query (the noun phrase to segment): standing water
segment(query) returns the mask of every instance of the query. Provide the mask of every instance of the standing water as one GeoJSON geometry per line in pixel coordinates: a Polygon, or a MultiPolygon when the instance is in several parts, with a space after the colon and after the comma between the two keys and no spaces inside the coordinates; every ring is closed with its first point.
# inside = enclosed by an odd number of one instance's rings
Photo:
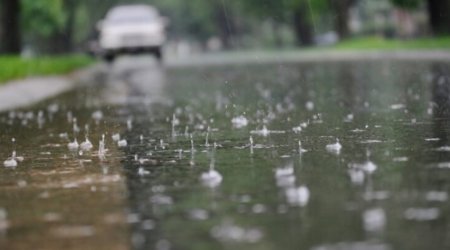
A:
{"type": "Polygon", "coordinates": [[[228,66],[211,66],[203,68],[172,68],[165,71],[154,65],[139,66],[125,59],[117,62],[100,80],[102,85],[91,84],[33,107],[0,114],[0,151],[0,159],[11,159],[10,137],[17,137],[17,151],[25,158],[16,168],[0,167],[0,249],[30,248],[39,245],[46,249],[329,249],[445,249],[449,247],[448,234],[450,150],[449,65],[444,63],[389,61],[322,63],[293,63],[228,66]],[[90,149],[79,155],[78,133],[84,133],[90,149]],[[89,124],[89,138],[95,142],[100,138],[98,148],[91,143],[78,124],[89,124]],[[50,114],[47,107],[57,107],[50,114]]]}

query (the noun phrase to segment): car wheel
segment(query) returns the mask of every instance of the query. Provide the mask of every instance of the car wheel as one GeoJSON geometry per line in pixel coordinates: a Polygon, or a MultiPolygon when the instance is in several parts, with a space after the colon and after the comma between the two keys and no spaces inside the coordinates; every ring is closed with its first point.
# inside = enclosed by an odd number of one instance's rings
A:
{"type": "Polygon", "coordinates": [[[105,62],[110,63],[112,63],[114,61],[115,57],[115,55],[113,54],[105,54],[103,58],[105,62]]]}
{"type": "Polygon", "coordinates": [[[163,60],[163,57],[161,48],[156,48],[158,49],[155,49],[153,53],[156,59],[160,62],[163,60]]]}

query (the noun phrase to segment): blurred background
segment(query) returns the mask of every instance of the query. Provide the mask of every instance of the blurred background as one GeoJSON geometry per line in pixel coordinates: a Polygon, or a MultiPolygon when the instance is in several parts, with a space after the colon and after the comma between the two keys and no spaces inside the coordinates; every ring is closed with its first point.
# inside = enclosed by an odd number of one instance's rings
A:
{"type": "MultiPolygon", "coordinates": [[[[0,158],[5,167],[0,167],[0,249],[159,249],[312,249],[418,250],[427,249],[450,249],[449,199],[450,187],[450,0],[23,0],[0,0],[0,158]],[[159,12],[148,10],[146,20],[159,20],[159,44],[137,44],[145,35],[125,34],[139,26],[112,25],[124,14],[108,14],[115,5],[146,4],[154,6],[159,12]],[[143,56],[114,59],[123,47],[107,45],[114,40],[124,42],[133,53],[148,48],[157,60],[143,56]],[[49,97],[59,88],[66,92],[35,104],[14,110],[9,104],[34,95],[49,97]],[[87,71],[72,80],[48,78],[20,82],[23,77],[65,74],[85,66],[87,71]],[[109,33],[122,33],[119,39],[104,38],[109,33]],[[97,58],[112,62],[99,64],[97,58]]],[[[135,19],[145,6],[123,11],[128,20],[135,19]]]]}
{"type": "Polygon", "coordinates": [[[403,47],[422,48],[450,48],[450,40],[447,36],[450,32],[450,0],[264,0],[142,0],[138,1],[124,0],[0,0],[1,18],[0,37],[2,54],[20,54],[24,57],[32,57],[40,55],[63,54],[88,51],[90,45],[98,36],[97,23],[111,7],[122,4],[143,3],[155,6],[171,22],[167,28],[168,40],[165,49],[168,55],[176,56],[209,51],[263,49],[282,49],[324,46],[340,48],[399,48],[403,47]]]}

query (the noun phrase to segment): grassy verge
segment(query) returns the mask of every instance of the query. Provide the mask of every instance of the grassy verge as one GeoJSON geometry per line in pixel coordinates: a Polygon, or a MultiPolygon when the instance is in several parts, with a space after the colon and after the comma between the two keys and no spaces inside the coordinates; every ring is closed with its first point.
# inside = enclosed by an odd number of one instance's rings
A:
{"type": "Polygon", "coordinates": [[[450,35],[445,37],[425,38],[410,40],[386,39],[379,37],[369,37],[350,39],[339,43],[333,48],[340,49],[372,50],[370,49],[387,50],[410,49],[450,49],[450,35]]]}
{"type": "Polygon", "coordinates": [[[86,66],[93,62],[93,60],[86,56],[76,55],[71,55],[69,56],[39,57],[37,58],[21,58],[17,56],[0,56],[0,84],[10,80],[24,78],[32,76],[40,76],[49,75],[66,74],[78,68],[86,66]]]}

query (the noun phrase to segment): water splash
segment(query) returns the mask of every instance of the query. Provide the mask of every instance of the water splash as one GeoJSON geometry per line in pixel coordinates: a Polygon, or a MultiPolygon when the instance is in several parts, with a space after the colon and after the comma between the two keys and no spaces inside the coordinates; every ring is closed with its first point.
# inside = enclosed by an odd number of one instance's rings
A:
{"type": "Polygon", "coordinates": [[[242,128],[247,126],[248,124],[248,120],[245,116],[241,115],[242,116],[235,117],[231,120],[233,127],[238,128],[242,128]]]}
{"type": "Polygon", "coordinates": [[[336,142],[335,143],[326,145],[326,150],[331,153],[338,154],[340,154],[341,148],[342,150],[342,145],[340,143],[338,138],[336,138],[336,142]]]}
{"type": "Polygon", "coordinates": [[[195,152],[195,150],[193,136],[194,135],[190,134],[190,139],[191,149],[191,153],[195,152]]]}
{"type": "Polygon", "coordinates": [[[100,110],[96,110],[98,111],[93,112],[91,116],[93,120],[94,120],[97,125],[98,125],[103,118],[103,116],[104,116],[102,111],[100,110]]]}
{"type": "Polygon", "coordinates": [[[200,179],[203,185],[212,188],[214,188],[220,185],[223,179],[222,175],[217,171],[215,169],[215,149],[211,154],[211,158],[210,162],[209,171],[201,173],[200,179]]]}
{"type": "Polygon", "coordinates": [[[309,200],[310,194],[309,189],[305,186],[300,186],[298,187],[290,187],[285,190],[285,194],[287,198],[287,200],[290,205],[303,207],[307,205],[309,200]]]}
{"type": "Polygon", "coordinates": [[[363,216],[363,221],[364,229],[368,232],[380,232],[384,230],[386,222],[386,218],[385,211],[381,208],[374,208],[364,211],[363,216]]]}
{"type": "Polygon", "coordinates": [[[112,139],[114,142],[118,142],[119,141],[121,137],[120,134],[117,133],[112,135],[112,139]]]}
{"type": "Polygon", "coordinates": [[[91,143],[87,137],[86,136],[84,143],[83,141],[80,145],[80,149],[83,151],[89,151],[93,148],[93,144],[91,143]]]}
{"type": "Polygon", "coordinates": [[[206,135],[205,140],[205,146],[208,147],[210,146],[209,141],[210,127],[208,126],[206,135]]]}
{"type": "Polygon", "coordinates": [[[224,242],[247,243],[255,243],[261,240],[263,236],[263,234],[259,229],[255,228],[250,228],[248,229],[240,227],[228,221],[229,222],[224,222],[212,228],[211,233],[212,236],[217,239],[224,242]]]}
{"type": "Polygon", "coordinates": [[[72,151],[74,151],[78,150],[79,146],[79,144],[76,138],[75,137],[73,142],[69,142],[67,145],[68,149],[72,151]]]}
{"type": "Polygon", "coordinates": [[[307,150],[302,148],[302,143],[299,139],[298,144],[298,153],[301,154],[307,152],[307,150]]]}
{"type": "Polygon", "coordinates": [[[127,121],[127,127],[128,131],[131,131],[133,127],[132,123],[132,119],[130,117],[127,121]]]}
{"type": "Polygon", "coordinates": [[[102,159],[102,161],[106,159],[106,155],[107,149],[105,147],[105,134],[102,134],[102,138],[99,142],[98,156],[101,161],[102,159]]]}
{"type": "Polygon", "coordinates": [[[126,147],[128,144],[126,140],[124,139],[120,140],[117,142],[118,147],[126,147]]]}
{"type": "Polygon", "coordinates": [[[16,142],[15,138],[13,138],[11,139],[13,150],[11,156],[3,162],[3,163],[5,167],[9,167],[14,168],[18,166],[18,162],[22,162],[24,159],[24,157],[18,156],[16,154],[16,147],[15,142],[16,142]]]}

